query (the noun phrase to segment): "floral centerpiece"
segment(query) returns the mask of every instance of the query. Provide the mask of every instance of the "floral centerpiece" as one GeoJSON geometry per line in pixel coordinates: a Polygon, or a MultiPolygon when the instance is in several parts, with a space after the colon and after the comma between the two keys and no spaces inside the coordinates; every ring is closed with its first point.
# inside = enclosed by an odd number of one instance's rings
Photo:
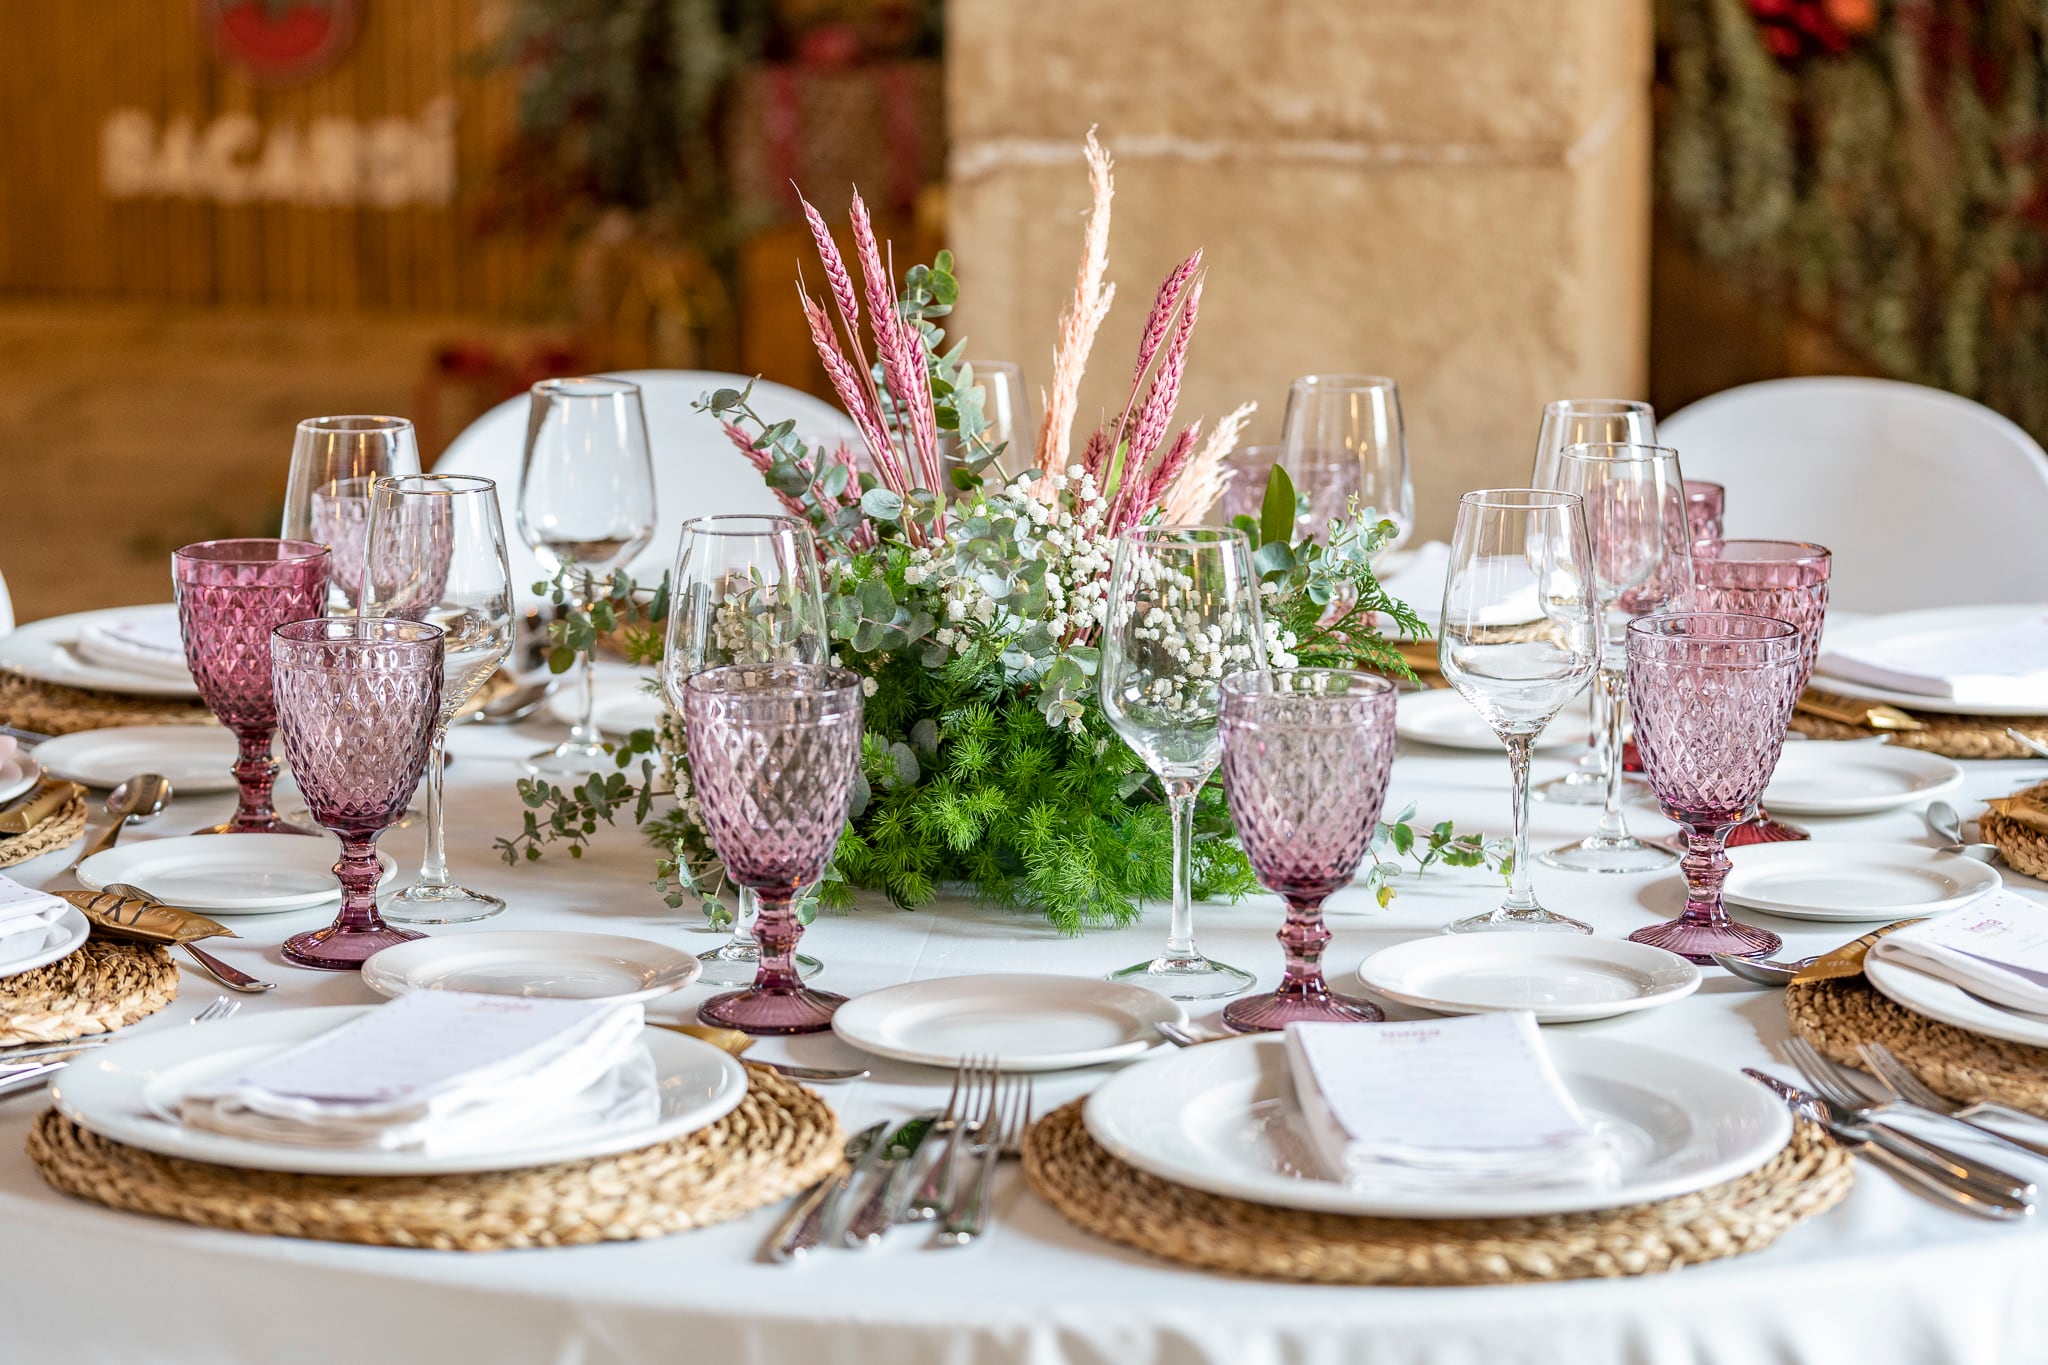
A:
{"type": "MultiPolygon", "coordinates": [[[[824,368],[860,435],[859,447],[823,445],[754,411],[748,389],[719,389],[699,403],[815,537],[835,661],[863,675],[867,701],[861,773],[850,822],[818,899],[837,906],[865,887],[914,908],[955,882],[996,903],[1041,911],[1063,932],[1134,918],[1140,901],[1169,895],[1171,830],[1157,783],[1106,723],[1092,692],[1115,537],[1135,525],[1198,523],[1224,491],[1228,456],[1252,405],[1240,406],[1204,437],[1200,421],[1173,427],[1177,396],[1195,332],[1203,286],[1201,252],[1186,258],[1156,290],[1122,408],[1072,448],[1079,384],[1115,290],[1106,278],[1112,163],[1091,134],[1086,149],[1093,197],[1074,293],[1064,313],[1037,448],[1019,452],[990,441],[972,374],[940,324],[958,297],[948,252],[895,281],[857,193],[850,208],[858,281],[815,207],[803,205],[823,267],[824,299],[800,284],[801,303],[824,368]]],[[[1260,518],[1241,518],[1261,581],[1264,645],[1272,664],[1358,666],[1409,675],[1380,619],[1421,635],[1423,624],[1375,579],[1370,560],[1396,529],[1365,509],[1331,523],[1322,539],[1294,539],[1298,500],[1284,470],[1274,470],[1260,518]]],[[[499,845],[506,859],[535,858],[553,841],[576,853],[599,826],[626,808],[665,854],[659,873],[672,905],[696,895],[716,920],[725,916],[725,882],[691,796],[685,749],[672,721],[618,746],[619,770],[571,788],[524,780],[525,829],[499,845]]],[[[556,623],[557,664],[623,625],[629,653],[651,663],[669,596],[617,580],[606,589],[555,584],[558,609],[579,598],[595,604],[556,623]]],[[[1198,897],[1237,897],[1255,886],[1217,783],[1198,800],[1192,888],[1198,897]]],[[[1402,816],[1382,831],[1381,846],[1428,863],[1499,864],[1500,848],[1442,825],[1419,835],[1402,816]]],[[[1376,864],[1383,902],[1391,866],[1376,864]]]]}

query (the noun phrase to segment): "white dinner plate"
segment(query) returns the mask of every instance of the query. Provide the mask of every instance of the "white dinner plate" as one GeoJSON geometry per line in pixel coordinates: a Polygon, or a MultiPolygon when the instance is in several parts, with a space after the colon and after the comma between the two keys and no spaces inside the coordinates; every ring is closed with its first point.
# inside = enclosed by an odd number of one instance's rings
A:
{"type": "Polygon", "coordinates": [[[141,772],[161,774],[171,782],[174,795],[193,795],[237,790],[232,767],[239,753],[234,735],[220,726],[154,725],[105,728],[59,736],[38,745],[37,757],[53,774],[94,788],[109,788],[141,772]]]}
{"type": "Polygon", "coordinates": [[[1875,813],[1918,803],[1960,788],[1965,776],[1959,764],[1935,754],[1870,742],[1787,743],[1763,797],[1763,804],[1775,814],[1839,816],[1875,813]]]}
{"type": "Polygon", "coordinates": [[[2048,1018],[2003,1007],[1947,981],[1888,958],[1873,954],[1866,956],[1863,972],[1874,988],[1898,1004],[1915,1013],[1984,1036],[2039,1047],[2048,1047],[2048,1018]]]}
{"type": "MultiPolygon", "coordinates": [[[[178,836],[122,844],[86,859],[77,869],[78,880],[93,891],[117,882],[138,886],[166,904],[213,913],[271,913],[306,908],[341,899],[340,887],[332,869],[339,856],[339,841],[330,835],[316,836],[255,833],[178,836]]],[[[381,886],[396,877],[395,861],[380,851],[381,886]]]]}
{"type": "Polygon", "coordinates": [[[969,1056],[994,1056],[1003,1071],[1047,1071],[1081,1067],[1130,1058],[1161,1044],[1158,1023],[1186,1024],[1188,1015],[1178,1003],[1148,988],[1089,978],[1047,974],[988,974],[915,981],[860,996],[841,1006],[833,1016],[833,1030],[844,1040],[865,1051],[885,1057],[950,1068],[969,1056]]]}
{"type": "Polygon", "coordinates": [[[1935,914],[1961,907],[2003,884],[1998,872],[1985,863],[1924,847],[1902,844],[1850,843],[1815,840],[1744,846],[1727,851],[1732,866],[1722,889],[1725,902],[1789,918],[1831,921],[1889,921],[1935,914]]]}
{"type": "Polygon", "coordinates": [[[25,952],[22,956],[0,963],[0,980],[56,961],[68,955],[84,943],[89,935],[90,923],[76,907],[68,907],[58,918],[44,929],[40,945],[25,952]]]}
{"type": "Polygon", "coordinates": [[[83,612],[26,623],[0,637],[0,668],[43,682],[134,695],[197,698],[198,692],[191,680],[118,669],[87,661],[73,647],[83,627],[97,621],[115,621],[135,614],[132,606],[83,612]]]}
{"type": "Polygon", "coordinates": [[[1602,1038],[1551,1034],[1546,1039],[1564,1083],[1587,1116],[1615,1139],[1619,1181],[1504,1192],[1358,1190],[1325,1176],[1300,1120],[1281,1035],[1267,1034],[1177,1050],[1116,1074],[1092,1094],[1083,1112],[1088,1130],[1111,1154],[1154,1175],[1195,1189],[1270,1205],[1356,1215],[1420,1218],[1530,1216],[1608,1208],[1669,1198],[1734,1178],[1770,1160],[1792,1136],[1791,1116],[1781,1101],[1734,1070],[1680,1054],[1602,1038]]]}
{"type": "MultiPolygon", "coordinates": [[[[1476,709],[1453,689],[1434,689],[1400,695],[1396,704],[1396,734],[1412,742],[1498,753],[1504,751],[1501,740],[1476,709]]],[[[1583,701],[1570,702],[1534,741],[1536,750],[1549,750],[1586,745],[1591,727],[1583,701]]]]}
{"type": "Polygon", "coordinates": [[[371,956],[361,967],[364,984],[384,995],[393,997],[421,989],[545,998],[566,998],[620,1002],[649,1000],[685,988],[697,978],[703,966],[695,956],[648,940],[616,935],[550,931],[460,931],[393,945],[371,956]]]}
{"type": "MultiPolygon", "coordinates": [[[[631,684],[604,682],[598,685],[593,707],[593,720],[600,733],[607,738],[617,740],[626,738],[635,730],[657,728],[665,709],[662,699],[641,689],[637,681],[631,684]]],[[[550,715],[563,724],[572,724],[575,720],[576,695],[574,688],[559,688],[548,699],[547,708],[550,715]]]]}
{"type": "Polygon", "coordinates": [[[2004,604],[1922,610],[1862,618],[1850,624],[1829,627],[1813,682],[1817,689],[1838,695],[1932,713],[1993,716],[2036,716],[2048,711],[2048,695],[2037,701],[2014,703],[1969,703],[1897,691],[1831,676],[1826,672],[1828,651],[1895,643],[1915,636],[1930,637],[1975,633],[2048,616],[2048,604],[2004,604]]]}
{"type": "Polygon", "coordinates": [[[0,803],[5,803],[28,792],[38,784],[44,771],[35,760],[17,751],[6,764],[0,764],[0,803]]]}
{"type": "Polygon", "coordinates": [[[1540,1023],[1578,1022],[1652,1008],[1692,995],[1703,979],[1697,966],[1663,949],[1626,940],[1565,935],[1431,935],[1373,953],[1358,969],[1359,980],[1374,992],[1402,1003],[1451,1015],[1529,1009],[1540,1023]]]}
{"type": "Polygon", "coordinates": [[[380,1176],[431,1175],[518,1168],[589,1158],[640,1148],[702,1128],[728,1113],[745,1096],[746,1073],[734,1058],[694,1038],[647,1026],[640,1041],[654,1059],[661,1102],[660,1114],[649,1122],[578,1133],[489,1152],[433,1156],[414,1151],[343,1150],[258,1141],[187,1128],[159,1114],[180,1094],[207,1079],[260,1060],[334,1028],[377,1006],[331,1006],[257,1014],[126,1037],[75,1060],[51,1084],[52,1101],[82,1127],[106,1137],[166,1155],[247,1168],[317,1174],[380,1176]]]}

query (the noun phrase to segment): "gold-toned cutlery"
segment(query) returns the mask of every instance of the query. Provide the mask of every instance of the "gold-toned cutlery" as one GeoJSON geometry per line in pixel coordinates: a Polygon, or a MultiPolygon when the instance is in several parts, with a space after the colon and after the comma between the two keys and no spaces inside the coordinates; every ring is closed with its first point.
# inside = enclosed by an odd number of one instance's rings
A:
{"type": "Polygon", "coordinates": [[[172,784],[160,774],[144,773],[126,779],[114,787],[104,802],[104,809],[111,821],[87,840],[65,872],[74,873],[85,860],[114,846],[129,821],[144,822],[155,817],[169,804],[173,796],[172,784]]]}
{"type": "MultiPolygon", "coordinates": [[[[189,938],[178,942],[177,946],[191,957],[197,964],[217,981],[230,989],[245,993],[261,993],[274,989],[274,983],[262,981],[239,970],[199,948],[189,938]]],[[[129,883],[109,883],[105,890],[121,896],[154,901],[160,906],[164,904],[145,890],[129,883]]],[[[165,906],[170,909],[182,908],[165,906]]]]}

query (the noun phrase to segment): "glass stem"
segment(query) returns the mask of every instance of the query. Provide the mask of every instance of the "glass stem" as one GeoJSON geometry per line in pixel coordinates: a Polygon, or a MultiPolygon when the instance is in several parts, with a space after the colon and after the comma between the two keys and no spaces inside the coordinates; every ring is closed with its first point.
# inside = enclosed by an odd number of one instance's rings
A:
{"type": "Polygon", "coordinates": [[[1319,998],[1329,994],[1320,963],[1326,946],[1332,935],[1323,921],[1321,897],[1312,901],[1289,898],[1285,924],[1276,936],[1282,945],[1285,959],[1285,970],[1276,994],[1284,997],[1319,998]]]}
{"type": "Polygon", "coordinates": [[[276,819],[272,795],[279,765],[271,755],[272,731],[266,728],[260,731],[246,730],[237,732],[238,754],[233,770],[238,786],[238,805],[231,824],[237,829],[261,829],[269,827],[276,819]]]}
{"type": "Polygon", "coordinates": [[[572,685],[577,689],[576,720],[571,726],[569,742],[581,746],[589,746],[595,743],[593,719],[594,711],[594,651],[578,654],[575,666],[576,677],[572,685]]]}
{"type": "Polygon", "coordinates": [[[1511,734],[1504,738],[1510,765],[1513,794],[1512,860],[1509,876],[1509,893],[1501,909],[1509,913],[1536,912],[1542,910],[1533,893],[1530,859],[1528,855],[1528,835],[1530,804],[1530,772],[1533,735],[1511,734]]]}
{"type": "Polygon", "coordinates": [[[1194,940],[1191,899],[1193,822],[1196,797],[1203,779],[1162,778],[1167,798],[1172,829],[1172,900],[1166,957],[1176,959],[1191,959],[1199,956],[1194,940]]]}
{"type": "Polygon", "coordinates": [[[1622,812],[1621,797],[1624,782],[1623,739],[1625,672],[1620,668],[1610,668],[1604,665],[1599,670],[1596,684],[1603,714],[1600,736],[1604,752],[1605,795],[1602,814],[1595,838],[1604,841],[1627,839],[1628,833],[1622,812]]]}
{"type": "Polygon", "coordinates": [[[741,886],[738,890],[733,916],[733,931],[725,947],[727,951],[743,953],[755,946],[753,926],[759,912],[759,903],[755,891],[750,887],[741,886]]]}
{"type": "Polygon", "coordinates": [[[1604,763],[1607,723],[1607,707],[1604,689],[1596,682],[1590,693],[1591,728],[1585,750],[1578,759],[1577,768],[1582,773],[1604,775],[1606,770],[1604,763]]]}
{"type": "Polygon", "coordinates": [[[760,945],[760,960],[753,989],[757,993],[785,995],[798,993],[803,987],[794,961],[795,947],[804,930],[795,911],[795,895],[781,898],[761,896],[755,927],[755,937],[760,945]]]}
{"type": "Polygon", "coordinates": [[[436,727],[428,757],[426,774],[427,796],[427,826],[425,846],[418,884],[424,888],[445,889],[452,885],[446,861],[443,820],[443,785],[445,758],[446,723],[436,727]]]}
{"type": "Polygon", "coordinates": [[[1722,886],[1731,864],[1725,853],[1725,841],[1732,826],[1697,826],[1688,824],[1684,826],[1688,849],[1680,864],[1687,884],[1687,899],[1682,918],[1693,923],[1716,924],[1726,923],[1727,918],[1722,899],[1722,886]]]}
{"type": "Polygon", "coordinates": [[[384,927],[376,902],[376,890],[382,871],[376,856],[375,839],[343,837],[341,858],[332,868],[343,889],[342,909],[335,923],[339,932],[358,932],[384,927]]]}

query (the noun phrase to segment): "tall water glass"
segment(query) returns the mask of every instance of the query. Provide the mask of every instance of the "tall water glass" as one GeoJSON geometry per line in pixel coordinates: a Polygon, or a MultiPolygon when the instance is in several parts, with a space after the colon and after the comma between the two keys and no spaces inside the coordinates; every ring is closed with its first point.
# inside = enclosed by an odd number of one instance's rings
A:
{"type": "Polygon", "coordinates": [[[271,632],[284,623],[321,615],[327,603],[332,557],[326,546],[299,540],[235,539],[190,544],[173,553],[173,577],[186,661],[203,702],[237,738],[238,756],[233,768],[240,796],[232,819],[202,833],[315,833],[278,818],[271,801],[278,766],[270,752],[278,715],[272,687],[271,632]]]}
{"type": "Polygon", "coordinates": [[[1685,482],[1687,517],[1694,544],[1722,540],[1725,504],[1725,487],[1718,483],[1688,478],[1685,482]]]}
{"type": "Polygon", "coordinates": [[[684,686],[684,723],[693,787],[711,840],[730,877],[757,893],[761,907],[755,930],[762,950],[757,975],[749,988],[712,997],[697,1009],[700,1021],[758,1034],[793,1034],[823,1031],[845,997],[804,986],[791,961],[803,929],[794,905],[804,888],[820,880],[845,829],[860,752],[863,711],[861,678],[849,670],[809,665],[715,668],[693,675],[684,686]]]}
{"type": "Polygon", "coordinates": [[[314,541],[328,546],[334,557],[327,607],[330,614],[347,615],[357,610],[372,486],[378,477],[419,475],[421,467],[415,430],[410,420],[391,416],[345,415],[307,419],[297,424],[281,532],[284,539],[314,541]]]}
{"type": "MultiPolygon", "coordinates": [[[[519,532],[550,576],[573,567],[571,594],[584,607],[603,579],[630,562],[651,540],[656,523],[655,486],[646,419],[639,386],[625,380],[593,377],[544,380],[533,385],[516,515],[519,532]]],[[[575,660],[576,718],[566,742],[529,758],[528,767],[540,777],[573,781],[613,766],[594,724],[593,661],[586,656],[575,660]]]]}
{"type": "Polygon", "coordinates": [[[385,922],[377,910],[376,889],[381,873],[375,845],[380,833],[397,820],[420,781],[437,724],[443,675],[443,633],[437,625],[411,620],[350,617],[298,621],[278,627],[270,639],[280,729],[287,754],[313,817],[340,838],[343,852],[334,869],[343,891],[342,909],[331,926],[287,938],[282,954],[302,966],[351,971],[380,949],[423,935],[385,922]]]}
{"type": "Polygon", "coordinates": [[[1706,964],[1715,953],[1747,957],[1766,956],[1782,946],[1776,933],[1730,919],[1722,903],[1722,885],[1730,865],[1723,848],[1728,831],[1751,815],[1777,763],[1799,688],[1802,649],[1799,631],[1788,623],[1745,614],[1675,613],[1642,618],[1629,626],[1626,649],[1630,691],[1635,700],[1636,738],[1653,791],[1664,813],[1683,828],[1689,848],[1681,866],[1687,883],[1686,909],[1678,919],[1636,931],[1628,936],[1706,964]]]}
{"type": "MultiPolygon", "coordinates": [[[[825,664],[829,651],[815,542],[807,523],[790,516],[727,515],[692,519],[683,523],[674,573],[661,674],[664,693],[676,716],[683,715],[688,678],[712,668],[734,665],[825,664]]],[[[740,885],[730,938],[718,948],[701,954],[703,984],[739,986],[755,980],[761,953],[751,929],[759,908],[752,889],[740,885]]],[[[798,974],[806,979],[821,969],[817,958],[795,953],[793,960],[798,974]]]]}
{"type": "Polygon", "coordinates": [[[1205,957],[1194,944],[1191,901],[1193,823],[1197,794],[1221,760],[1221,682],[1231,673],[1266,667],[1257,585],[1246,537],[1235,531],[1183,526],[1138,527],[1118,537],[1097,677],[1105,718],[1162,783],[1169,808],[1173,845],[1171,917],[1167,945],[1160,955],[1111,974],[1111,979],[1147,985],[1177,999],[1206,999],[1237,994],[1254,983],[1252,974],[1205,957]]]}
{"type": "MultiPolygon", "coordinates": [[[[1567,445],[1620,442],[1649,444],[1655,441],[1654,408],[1645,401],[1595,398],[1554,400],[1543,407],[1530,482],[1535,488],[1558,489],[1558,455],[1567,445]]],[[[1591,694],[1592,725],[1587,744],[1568,774],[1539,785],[1534,791],[1538,799],[1561,804],[1594,805],[1605,800],[1606,777],[1602,737],[1606,728],[1603,702],[1597,687],[1591,694]]]]}
{"type": "Polygon", "coordinates": [[[1461,498],[1453,532],[1439,639],[1439,663],[1446,679],[1486,720],[1508,750],[1513,789],[1513,849],[1508,896],[1498,909],[1452,922],[1445,932],[1532,930],[1591,933],[1590,926],[1544,909],[1533,891],[1528,854],[1529,774],[1532,745],[1558,711],[1583,691],[1599,665],[1596,587],[1582,501],[1578,495],[1550,490],[1509,489],[1472,491],[1461,498]]]}
{"type": "Polygon", "coordinates": [[[427,836],[419,880],[389,898],[384,915],[393,922],[423,924],[466,922],[494,916],[505,908],[502,899],[458,885],[447,865],[444,830],[444,748],[448,726],[509,654],[514,630],[513,589],[495,481],[456,474],[379,479],[372,493],[361,616],[426,621],[443,630],[443,685],[427,768],[427,836]]]}
{"type": "Polygon", "coordinates": [[[1394,380],[1380,375],[1308,375],[1292,381],[1282,422],[1281,462],[1291,475],[1329,465],[1344,465],[1355,471],[1352,487],[1362,508],[1369,508],[1396,525],[1397,533],[1381,552],[1390,554],[1406,542],[1414,521],[1414,497],[1399,391],[1394,380]]]}
{"type": "Polygon", "coordinates": [[[1602,657],[1597,682],[1602,700],[1605,795],[1600,821],[1593,836],[1542,854],[1544,863],[1577,872],[1635,873],[1659,870],[1676,862],[1678,855],[1664,845],[1645,842],[1629,833],[1622,808],[1623,768],[1623,723],[1626,716],[1625,645],[1627,624],[1638,616],[1689,606],[1692,588],[1690,540],[1677,454],[1668,448],[1628,443],[1570,445],[1559,455],[1560,488],[1583,496],[1600,607],[1602,657]]]}
{"type": "Polygon", "coordinates": [[[1226,1026],[1239,1031],[1278,1031],[1290,1023],[1372,1021],[1385,1017],[1372,1002],[1330,991],[1320,963],[1331,934],[1323,922],[1322,903],[1354,876],[1377,827],[1395,748],[1395,689],[1384,677],[1343,669],[1245,671],[1225,679],[1221,689],[1222,779],[1239,838],[1262,884],[1282,897],[1289,908],[1279,938],[1285,954],[1284,976],[1277,990],[1232,1001],[1223,1014],[1226,1026]]]}

